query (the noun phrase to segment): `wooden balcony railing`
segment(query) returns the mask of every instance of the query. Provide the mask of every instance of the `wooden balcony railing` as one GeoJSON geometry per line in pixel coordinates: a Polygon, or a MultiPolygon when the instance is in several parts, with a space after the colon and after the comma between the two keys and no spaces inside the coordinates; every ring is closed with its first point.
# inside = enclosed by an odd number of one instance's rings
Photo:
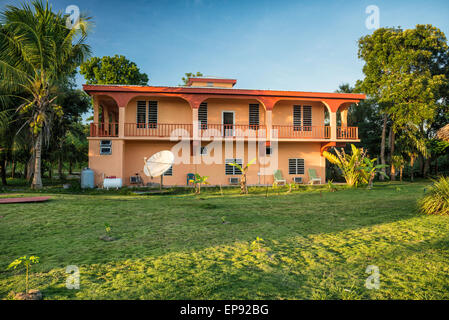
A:
{"type": "MultiPolygon", "coordinates": [[[[193,124],[183,124],[141,123],[124,123],[124,137],[169,137],[173,136],[182,137],[193,137],[193,124]]],[[[198,137],[266,137],[266,127],[263,125],[235,125],[213,124],[199,125],[198,130],[198,137]]],[[[331,127],[327,126],[305,126],[273,125],[273,129],[277,131],[277,137],[281,139],[331,139],[331,127]]],[[[105,124],[103,123],[90,123],[90,137],[118,137],[119,131],[119,123],[113,123],[105,124]]],[[[344,140],[354,140],[358,139],[358,127],[337,127],[337,139],[344,140]]]]}
{"type": "Polygon", "coordinates": [[[188,137],[192,136],[192,132],[193,124],[173,124],[151,123],[125,123],[124,135],[128,137],[169,137],[173,135],[180,137],[188,137]]]}
{"type": "Polygon", "coordinates": [[[354,140],[358,139],[358,127],[337,127],[337,139],[352,140],[354,140]]]}
{"type": "Polygon", "coordinates": [[[106,124],[102,123],[91,123],[90,126],[90,137],[117,137],[119,132],[119,127],[118,123],[110,123],[106,124]]]}
{"type": "Polygon", "coordinates": [[[331,130],[329,126],[300,126],[278,125],[273,125],[273,130],[277,130],[277,134],[278,138],[307,139],[329,139],[331,130]]]}
{"type": "Polygon", "coordinates": [[[209,124],[205,125],[199,125],[199,135],[203,137],[262,137],[266,137],[266,130],[264,125],[248,125],[214,124],[209,124]]]}

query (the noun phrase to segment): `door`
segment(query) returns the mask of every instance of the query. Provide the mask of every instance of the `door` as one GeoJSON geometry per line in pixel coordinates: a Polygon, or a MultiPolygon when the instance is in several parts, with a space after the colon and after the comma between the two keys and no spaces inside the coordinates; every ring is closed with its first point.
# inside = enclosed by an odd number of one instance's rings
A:
{"type": "Polygon", "coordinates": [[[223,135],[226,136],[233,136],[234,134],[234,112],[228,111],[223,111],[223,116],[222,114],[223,120],[223,135]]]}

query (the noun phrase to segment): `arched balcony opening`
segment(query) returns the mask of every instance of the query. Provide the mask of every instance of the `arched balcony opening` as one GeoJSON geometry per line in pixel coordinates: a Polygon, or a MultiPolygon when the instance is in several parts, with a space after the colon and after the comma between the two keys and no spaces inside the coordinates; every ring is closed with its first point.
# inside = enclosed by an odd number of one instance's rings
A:
{"type": "Polygon", "coordinates": [[[272,124],[273,132],[280,139],[313,139],[317,140],[328,139],[330,138],[330,130],[329,125],[326,125],[326,111],[328,114],[328,109],[326,105],[320,101],[316,100],[284,99],[280,99],[274,104],[273,111],[273,120],[272,124]]]}
{"type": "Polygon", "coordinates": [[[90,137],[118,137],[119,133],[119,121],[120,115],[119,108],[115,100],[111,97],[104,95],[101,95],[94,97],[94,120],[90,127],[90,137]]]}
{"type": "Polygon", "coordinates": [[[202,100],[193,119],[198,121],[199,136],[205,136],[209,135],[213,136],[232,137],[253,137],[265,135],[267,120],[267,114],[264,103],[256,99],[240,98],[207,98],[202,100]]]}
{"type": "Polygon", "coordinates": [[[124,137],[163,137],[168,138],[174,136],[191,136],[192,132],[192,109],[188,101],[180,97],[171,97],[155,95],[140,95],[134,97],[128,101],[125,110],[124,137]]]}

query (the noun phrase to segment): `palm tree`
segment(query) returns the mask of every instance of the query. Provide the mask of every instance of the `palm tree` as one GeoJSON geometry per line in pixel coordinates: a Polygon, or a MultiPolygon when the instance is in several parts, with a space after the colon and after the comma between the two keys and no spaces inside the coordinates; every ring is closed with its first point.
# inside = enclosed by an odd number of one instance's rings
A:
{"type": "Polygon", "coordinates": [[[26,119],[24,126],[29,126],[33,137],[34,151],[34,174],[32,184],[32,188],[42,188],[41,169],[42,146],[44,141],[48,143],[52,121],[62,114],[62,109],[54,103],[58,94],[58,86],[90,55],[90,47],[85,43],[89,18],[80,18],[79,23],[69,30],[65,24],[65,16],[60,12],[54,13],[48,3],[44,4],[41,0],[35,0],[31,5],[23,4],[21,8],[13,6],[7,6],[5,11],[0,15],[0,71],[3,78],[0,82],[0,92],[7,92],[11,97],[16,92],[25,92],[27,96],[20,96],[23,102],[17,109],[26,119]]]}

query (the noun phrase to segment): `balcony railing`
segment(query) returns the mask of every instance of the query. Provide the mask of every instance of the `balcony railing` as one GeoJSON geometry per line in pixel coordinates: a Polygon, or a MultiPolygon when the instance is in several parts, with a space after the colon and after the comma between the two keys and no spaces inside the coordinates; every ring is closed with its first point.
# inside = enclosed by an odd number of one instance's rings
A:
{"type": "Polygon", "coordinates": [[[213,124],[200,124],[199,127],[199,136],[206,137],[260,137],[266,137],[266,130],[264,125],[251,125],[213,124]]]}
{"type": "Polygon", "coordinates": [[[173,124],[151,123],[125,123],[124,135],[128,137],[168,137],[173,136],[184,137],[188,137],[192,136],[192,124],[173,124]]]}
{"type": "Polygon", "coordinates": [[[298,139],[329,139],[331,130],[329,126],[300,126],[278,125],[273,125],[273,130],[277,130],[277,137],[283,139],[287,138],[298,139]]]}
{"type": "MultiPolygon", "coordinates": [[[[124,123],[124,137],[193,137],[193,124],[135,123],[124,123]]],[[[252,125],[202,124],[198,126],[198,137],[266,137],[266,127],[263,125],[252,125]]],[[[277,130],[277,137],[281,139],[331,139],[331,127],[327,126],[303,126],[273,125],[273,130],[277,130]]],[[[90,137],[118,137],[119,133],[119,123],[113,123],[105,124],[103,123],[91,123],[90,128],[90,137]]],[[[358,127],[337,127],[337,139],[342,140],[358,140],[358,127]]]]}
{"type": "Polygon", "coordinates": [[[91,123],[90,126],[90,136],[93,137],[118,137],[119,130],[119,126],[118,123],[106,123],[108,124],[100,123],[91,123]]]}
{"type": "Polygon", "coordinates": [[[358,127],[337,127],[337,139],[350,140],[357,140],[358,138],[358,127]]]}

